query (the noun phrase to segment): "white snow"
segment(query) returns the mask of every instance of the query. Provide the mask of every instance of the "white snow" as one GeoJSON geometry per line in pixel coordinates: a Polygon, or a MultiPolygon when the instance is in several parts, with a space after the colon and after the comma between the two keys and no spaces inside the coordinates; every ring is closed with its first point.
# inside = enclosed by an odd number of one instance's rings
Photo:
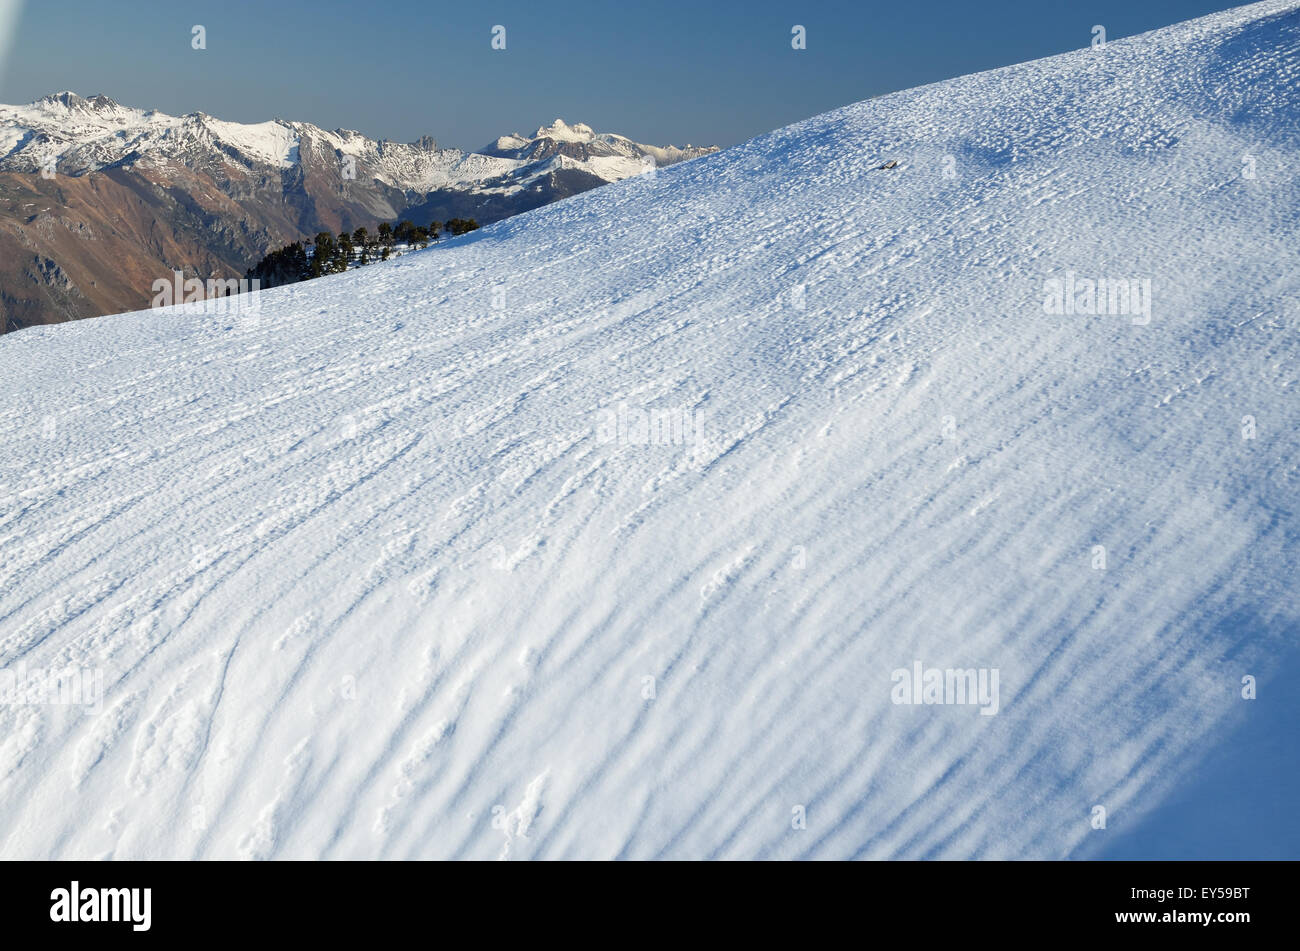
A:
{"type": "Polygon", "coordinates": [[[22,142],[29,135],[31,130],[20,125],[15,124],[0,129],[0,156],[6,155],[22,142]]]}
{"type": "Polygon", "coordinates": [[[508,151],[521,148],[529,144],[530,140],[516,133],[498,137],[489,147],[503,151],[508,151]]]}
{"type": "Polygon", "coordinates": [[[1241,676],[1268,677],[1295,642],[1300,340],[1297,336],[1300,12],[1274,0],[1137,38],[847,106],[709,157],[574,197],[397,261],[262,294],[260,314],[239,317],[161,310],[21,331],[0,341],[0,667],[100,669],[105,693],[99,713],[51,705],[0,706],[0,854],[6,858],[137,857],[1048,857],[1088,855],[1138,820],[1246,714],[1241,676]],[[893,704],[891,673],[912,666],[998,669],[1000,709],[893,704]],[[1048,281],[1065,276],[1151,281],[1152,317],[1045,313],[1048,281]],[[681,444],[638,440],[637,415],[653,409],[681,428],[681,444]],[[1106,807],[1111,833],[1090,828],[1094,805],[1106,807]]]}
{"type": "Polygon", "coordinates": [[[219,141],[230,145],[268,164],[283,168],[290,168],[294,166],[299,139],[295,129],[288,123],[274,121],[252,124],[244,124],[221,121],[210,117],[205,117],[205,123],[219,141]]]}
{"type": "Polygon", "coordinates": [[[549,138],[563,142],[581,143],[592,141],[596,136],[593,130],[582,122],[570,126],[561,119],[557,117],[550,126],[538,127],[532,138],[549,138]]]}

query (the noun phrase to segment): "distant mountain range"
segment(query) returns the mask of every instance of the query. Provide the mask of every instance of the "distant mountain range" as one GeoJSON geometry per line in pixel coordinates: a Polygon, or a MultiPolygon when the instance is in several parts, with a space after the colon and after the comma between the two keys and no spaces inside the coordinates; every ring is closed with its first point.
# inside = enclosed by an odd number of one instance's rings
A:
{"type": "Polygon", "coordinates": [[[429,136],[412,143],[377,141],[351,130],[328,131],[308,123],[277,120],[253,124],[230,123],[199,112],[179,117],[123,106],[102,94],[88,99],[66,91],[23,106],[0,106],[0,331],[146,307],[153,281],[177,269],[201,278],[239,276],[269,250],[327,229],[334,232],[408,217],[417,223],[470,216],[485,224],[660,166],[716,151],[716,147],[655,147],[558,119],[529,136],[507,134],[476,153],[440,147],[429,136]]]}

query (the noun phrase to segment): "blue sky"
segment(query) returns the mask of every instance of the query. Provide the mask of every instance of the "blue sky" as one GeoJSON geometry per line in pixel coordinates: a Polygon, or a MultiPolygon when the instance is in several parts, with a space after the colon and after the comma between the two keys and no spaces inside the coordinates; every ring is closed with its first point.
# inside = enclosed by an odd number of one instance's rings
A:
{"type": "Polygon", "coordinates": [[[1104,25],[1112,40],[1233,6],[1223,0],[1004,0],[996,3],[944,0],[797,2],[770,0],[709,4],[698,2],[495,2],[459,4],[413,0],[335,2],[331,0],[128,0],[0,0],[22,6],[7,56],[0,35],[0,101],[19,104],[65,88],[87,95],[102,92],[124,103],[174,113],[201,111],[239,122],[289,117],[406,142],[430,133],[442,144],[473,149],[508,131],[528,132],[557,116],[653,143],[729,145],[819,112],[894,90],[1087,46],[1094,23],[1104,25]],[[792,25],[806,26],[807,50],[791,50],[792,25]],[[506,26],[506,50],[491,50],[491,27],[506,26]],[[191,49],[191,27],[206,27],[207,50],[191,49]]]}

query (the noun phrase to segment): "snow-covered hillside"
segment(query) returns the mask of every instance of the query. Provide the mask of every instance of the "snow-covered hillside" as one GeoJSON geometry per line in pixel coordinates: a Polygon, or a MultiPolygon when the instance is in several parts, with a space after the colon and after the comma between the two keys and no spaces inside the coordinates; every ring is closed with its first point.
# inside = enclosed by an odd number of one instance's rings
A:
{"type": "Polygon", "coordinates": [[[1094,855],[1140,822],[1233,729],[1251,729],[1296,641],[1300,220],[1300,6],[1273,0],[1141,37],[876,99],[813,118],[718,154],[577,196],[401,260],[262,294],[259,313],[226,316],[163,310],[20,331],[0,341],[0,668],[101,670],[103,707],[0,706],[0,855],[7,857],[1045,857],[1094,855]],[[922,667],[998,670],[997,706],[901,704],[893,673],[922,667]],[[1132,291],[1126,313],[1086,313],[1089,279],[1132,291]],[[1075,283],[1068,313],[1052,313],[1058,281],[1075,283]],[[1241,699],[1245,675],[1258,678],[1260,700],[1241,699]]]}

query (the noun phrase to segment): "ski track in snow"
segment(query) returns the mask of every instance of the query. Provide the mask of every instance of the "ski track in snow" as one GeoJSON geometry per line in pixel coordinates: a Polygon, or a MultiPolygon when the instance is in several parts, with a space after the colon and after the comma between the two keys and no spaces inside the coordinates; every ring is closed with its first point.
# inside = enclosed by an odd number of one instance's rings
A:
{"type": "Polygon", "coordinates": [[[1089,810],[1103,803],[1116,827],[1136,822],[1241,715],[1240,676],[1259,675],[1296,642],[1297,337],[1300,14],[1292,0],[1253,5],[1130,40],[887,96],[818,116],[715,155],[582,195],[388,264],[264,293],[256,319],[162,310],[21,331],[0,342],[0,668],[76,665],[104,671],[103,709],[0,705],[0,856],[30,858],[913,858],[1086,856],[1097,848],[1089,810]],[[998,667],[1002,710],[891,704],[890,672],[920,659],[929,667],[998,667]],[[1153,320],[1044,314],[1043,281],[1064,273],[1153,280],[1153,320]],[[694,445],[637,445],[597,438],[603,409],[698,413],[694,445]],[[1258,439],[1241,438],[1244,415],[1257,418],[1258,439]],[[1093,545],[1106,546],[1107,568],[1091,568],[1093,545]]]}

